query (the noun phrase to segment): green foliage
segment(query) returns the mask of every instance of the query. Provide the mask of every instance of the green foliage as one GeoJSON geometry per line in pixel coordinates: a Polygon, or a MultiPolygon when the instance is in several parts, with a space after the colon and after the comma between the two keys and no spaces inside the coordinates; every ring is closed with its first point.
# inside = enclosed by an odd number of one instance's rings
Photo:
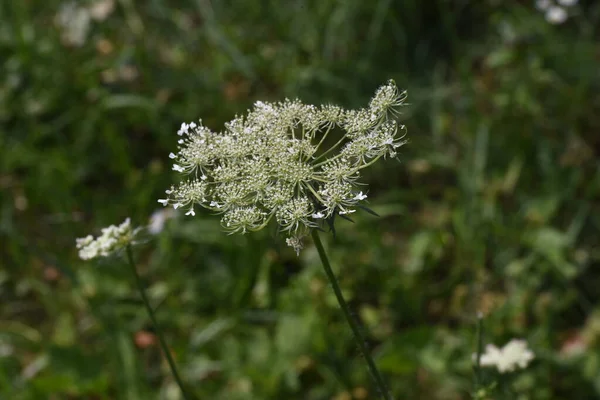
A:
{"type": "MultiPolygon", "coordinates": [[[[598,65],[600,4],[582,2],[564,25],[550,25],[539,11],[523,2],[303,0],[293,1],[115,1],[115,10],[102,21],[93,20],[81,47],[67,43],[55,17],[62,3],[55,1],[4,1],[0,8],[0,216],[0,398],[21,399],[97,398],[102,399],[174,399],[179,397],[124,260],[114,259],[94,265],[78,260],[74,240],[131,216],[133,224],[145,225],[173,178],[168,157],[181,122],[199,118],[214,131],[258,100],[276,101],[297,97],[308,103],[334,103],[356,108],[366,103],[379,84],[390,78],[408,91],[410,106],[403,108],[410,143],[401,149],[400,161],[375,164],[363,179],[370,184],[369,205],[380,217],[358,212],[354,224],[342,221],[336,225],[336,238],[327,237],[327,249],[347,300],[364,326],[369,345],[396,398],[468,399],[473,386],[471,355],[475,348],[476,311],[485,312],[485,342],[500,345],[515,337],[525,338],[537,357],[526,370],[498,381],[498,398],[538,400],[600,397],[599,229],[600,225],[600,114],[598,65]]],[[[231,236],[222,233],[218,218],[206,212],[193,218],[176,217],[137,253],[149,295],[184,378],[199,399],[376,399],[377,395],[310,242],[298,258],[273,231],[231,236]]],[[[485,388],[497,378],[491,370],[484,370],[485,388]]]]}

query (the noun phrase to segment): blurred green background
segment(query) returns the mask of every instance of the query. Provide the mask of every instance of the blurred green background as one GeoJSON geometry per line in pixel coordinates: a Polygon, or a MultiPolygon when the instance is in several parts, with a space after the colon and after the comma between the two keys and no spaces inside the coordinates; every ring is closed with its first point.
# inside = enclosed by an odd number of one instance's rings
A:
{"type": "MultiPolygon", "coordinates": [[[[397,399],[470,399],[477,310],[484,312],[485,343],[503,344],[513,338],[526,338],[537,357],[528,369],[503,378],[496,399],[600,399],[600,88],[600,3],[590,1],[563,8],[565,21],[555,19],[530,1],[392,0],[100,0],[84,2],[16,0],[0,2],[0,399],[176,399],[180,398],[126,265],[119,258],[90,264],[78,260],[74,240],[131,216],[133,223],[145,226],[174,177],[167,154],[175,149],[178,125],[200,118],[214,131],[257,101],[298,97],[308,103],[363,107],[378,86],[392,77],[410,96],[402,117],[410,140],[396,161],[379,162],[367,172],[370,206],[382,216],[357,215],[355,224],[340,222],[336,239],[326,236],[327,248],[348,300],[368,335],[368,344],[397,399]]],[[[198,399],[377,399],[377,395],[310,242],[299,257],[269,230],[243,236],[223,234],[217,217],[205,213],[193,218],[170,215],[161,232],[136,250],[139,267],[182,375],[198,399]]]]}

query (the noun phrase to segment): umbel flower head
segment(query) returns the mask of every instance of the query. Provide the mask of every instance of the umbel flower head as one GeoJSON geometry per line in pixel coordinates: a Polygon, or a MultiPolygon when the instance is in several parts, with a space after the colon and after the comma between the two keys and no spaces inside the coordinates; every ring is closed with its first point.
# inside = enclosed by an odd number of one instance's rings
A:
{"type": "Polygon", "coordinates": [[[102,234],[95,239],[92,235],[82,238],[76,239],[76,246],[79,250],[79,257],[84,260],[94,259],[93,258],[110,256],[133,242],[142,228],[132,228],[129,217],[123,223],[118,226],[112,225],[101,230],[102,234]]]}
{"type": "Polygon", "coordinates": [[[316,106],[304,104],[298,100],[287,100],[277,103],[256,102],[253,109],[225,124],[225,129],[218,134],[198,123],[183,123],[178,132],[178,151],[169,155],[174,162],[173,169],[185,176],[180,183],[166,191],[167,198],[158,200],[161,204],[186,209],[186,215],[195,215],[195,207],[200,206],[220,214],[222,226],[231,233],[261,230],[273,219],[287,238],[287,243],[298,252],[302,247],[302,238],[326,220],[332,225],[335,215],[347,216],[368,196],[358,189],[361,170],[369,166],[382,157],[396,158],[398,148],[404,144],[405,126],[397,124],[395,118],[406,97],[406,92],[399,93],[394,81],[390,81],[378,89],[366,109],[348,110],[332,105],[316,106]]]}

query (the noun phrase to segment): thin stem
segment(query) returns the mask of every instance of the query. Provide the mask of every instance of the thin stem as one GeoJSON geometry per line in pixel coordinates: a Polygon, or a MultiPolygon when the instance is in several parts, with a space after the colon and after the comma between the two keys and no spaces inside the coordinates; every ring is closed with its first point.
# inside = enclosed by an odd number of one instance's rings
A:
{"type": "MultiPolygon", "coordinates": [[[[326,155],[328,154],[340,145],[346,138],[345,136],[342,136],[335,144],[320,155],[313,160],[313,162],[316,162],[321,159],[326,155]]],[[[329,161],[327,160],[316,165],[319,165],[323,163],[329,161]]]]}
{"type": "Polygon", "coordinates": [[[482,388],[482,377],[481,358],[483,351],[483,316],[479,311],[477,317],[476,336],[477,344],[475,364],[474,367],[474,374],[473,397],[476,399],[482,398],[482,393],[480,392],[482,388]]]}
{"type": "Polygon", "coordinates": [[[333,126],[329,126],[325,133],[323,135],[321,139],[318,144],[317,144],[315,148],[315,152],[318,151],[318,150],[322,144],[325,140],[331,130],[333,126]]]}
{"type": "Polygon", "coordinates": [[[338,282],[332,269],[317,230],[313,228],[312,233],[312,237],[318,252],[326,274],[333,288],[336,298],[352,331],[359,346],[359,348],[367,363],[368,368],[382,397],[386,400],[394,400],[387,388],[380,373],[375,364],[366,346],[365,339],[361,333],[359,324],[352,316],[348,305],[343,296],[338,282]]]}
{"type": "Polygon", "coordinates": [[[309,183],[305,185],[315,197],[319,202],[324,203],[324,202],[321,197],[315,190],[310,183],[309,183]]]}
{"type": "Polygon", "coordinates": [[[161,330],[158,324],[153,310],[148,300],[142,280],[137,271],[132,255],[131,246],[126,247],[127,258],[131,268],[135,277],[136,283],[144,304],[149,315],[155,331],[158,337],[161,348],[166,357],[172,373],[182,393],[183,399],[188,399],[184,386],[177,370],[176,366],[161,330]]]}

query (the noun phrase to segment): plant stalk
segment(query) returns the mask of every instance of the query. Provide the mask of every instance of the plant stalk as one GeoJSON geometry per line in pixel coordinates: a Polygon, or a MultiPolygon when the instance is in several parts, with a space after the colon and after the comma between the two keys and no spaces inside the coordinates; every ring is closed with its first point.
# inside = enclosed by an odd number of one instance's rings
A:
{"type": "Polygon", "coordinates": [[[476,336],[476,352],[474,368],[474,372],[473,399],[479,399],[484,397],[485,391],[482,392],[483,387],[482,384],[483,384],[481,363],[481,357],[483,353],[483,316],[479,311],[477,315],[476,336]]]}
{"type": "Polygon", "coordinates": [[[126,246],[127,259],[135,277],[136,283],[144,304],[151,320],[154,330],[158,337],[161,348],[167,359],[170,369],[181,392],[184,399],[188,400],[184,386],[179,374],[172,356],[162,332],[158,324],[153,310],[150,304],[142,281],[137,271],[133,258],[131,246],[126,246]]]}
{"type": "Polygon", "coordinates": [[[333,271],[317,230],[313,228],[312,233],[312,237],[318,252],[326,274],[331,284],[338,302],[342,310],[347,322],[350,326],[360,350],[367,363],[367,366],[383,399],[388,400],[394,400],[387,388],[379,371],[376,366],[374,361],[367,348],[365,340],[361,333],[359,324],[352,316],[348,305],[343,296],[338,282],[333,271]]]}

